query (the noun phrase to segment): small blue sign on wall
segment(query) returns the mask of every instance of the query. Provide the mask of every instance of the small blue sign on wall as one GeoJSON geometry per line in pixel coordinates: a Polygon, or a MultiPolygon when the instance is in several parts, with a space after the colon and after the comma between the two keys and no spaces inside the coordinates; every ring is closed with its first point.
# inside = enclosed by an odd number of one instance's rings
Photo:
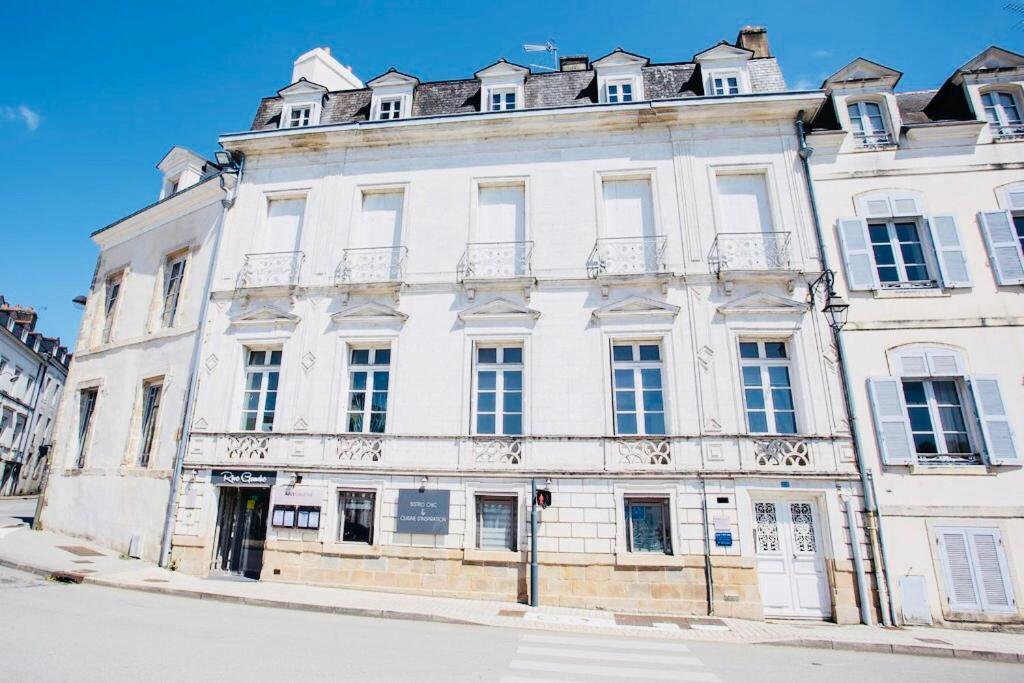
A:
{"type": "Polygon", "coordinates": [[[715,545],[721,547],[731,547],[733,544],[733,538],[732,533],[727,531],[728,532],[715,532],[715,545]]]}

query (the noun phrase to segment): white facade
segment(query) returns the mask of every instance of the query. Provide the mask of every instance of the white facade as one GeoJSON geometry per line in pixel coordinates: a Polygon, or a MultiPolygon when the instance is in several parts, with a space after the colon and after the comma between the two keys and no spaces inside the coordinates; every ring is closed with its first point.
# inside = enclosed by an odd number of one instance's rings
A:
{"type": "Polygon", "coordinates": [[[1007,92],[1020,103],[1024,58],[992,47],[953,74],[939,92],[893,94],[899,72],[859,59],[825,82],[840,121],[811,134],[813,175],[831,262],[851,306],[845,337],[860,443],[875,484],[898,622],[1020,621],[1024,573],[1024,527],[1020,495],[1024,426],[1018,406],[1024,402],[1022,337],[1024,269],[1015,214],[1024,204],[1015,198],[1024,188],[1022,145],[1013,132],[988,124],[980,96],[989,92],[1007,92]],[[864,123],[851,124],[851,113],[863,117],[864,123]],[[970,105],[958,111],[951,98],[970,105]]]}

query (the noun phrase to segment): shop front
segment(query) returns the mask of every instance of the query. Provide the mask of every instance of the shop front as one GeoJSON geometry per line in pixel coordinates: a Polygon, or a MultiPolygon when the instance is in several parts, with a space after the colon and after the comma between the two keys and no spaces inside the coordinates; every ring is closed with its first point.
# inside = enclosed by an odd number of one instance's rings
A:
{"type": "Polygon", "coordinates": [[[276,472],[270,471],[236,470],[213,470],[212,483],[216,487],[218,503],[213,558],[211,573],[259,579],[262,570],[270,503],[270,491],[276,479],[276,472]]]}

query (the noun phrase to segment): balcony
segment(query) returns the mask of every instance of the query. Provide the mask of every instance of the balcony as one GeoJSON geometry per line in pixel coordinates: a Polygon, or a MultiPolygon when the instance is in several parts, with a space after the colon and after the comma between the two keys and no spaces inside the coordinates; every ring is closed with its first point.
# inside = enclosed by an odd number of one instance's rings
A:
{"type": "Polygon", "coordinates": [[[1008,141],[1024,139],[1024,124],[1019,123],[1003,125],[990,123],[989,127],[994,140],[1001,141],[1008,141]]]}
{"type": "Polygon", "coordinates": [[[791,252],[791,232],[744,232],[742,233],[721,233],[717,235],[712,245],[708,258],[710,270],[718,276],[728,273],[768,273],[794,270],[791,252]]]}
{"type": "Polygon", "coordinates": [[[598,238],[587,261],[588,277],[602,282],[602,294],[606,296],[609,282],[620,281],[629,283],[650,280],[661,281],[662,288],[666,288],[669,275],[665,259],[667,240],[665,236],[598,238]]]}
{"type": "Polygon", "coordinates": [[[866,133],[854,133],[854,140],[857,148],[867,150],[892,148],[898,146],[890,134],[886,133],[864,134],[866,133]]]}
{"type": "Polygon", "coordinates": [[[532,271],[533,242],[528,241],[513,242],[469,243],[457,267],[457,280],[465,286],[471,300],[475,297],[476,290],[482,288],[498,289],[523,287],[525,296],[529,299],[529,291],[534,282],[532,271]]]}
{"type": "Polygon", "coordinates": [[[403,246],[391,247],[354,248],[344,250],[342,259],[335,272],[335,286],[343,290],[347,296],[351,291],[359,289],[371,290],[376,289],[391,290],[396,298],[404,280],[407,257],[407,248],[403,246]]]}
{"type": "Polygon", "coordinates": [[[273,252],[270,253],[249,254],[245,256],[242,268],[238,276],[236,285],[238,289],[249,289],[294,287],[298,284],[300,268],[304,258],[303,252],[273,252]]]}

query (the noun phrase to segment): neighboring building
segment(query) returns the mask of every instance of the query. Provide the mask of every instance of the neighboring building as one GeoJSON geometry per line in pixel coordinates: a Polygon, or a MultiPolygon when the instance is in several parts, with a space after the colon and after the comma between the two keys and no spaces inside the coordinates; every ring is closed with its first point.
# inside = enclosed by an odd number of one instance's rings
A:
{"type": "Polygon", "coordinates": [[[46,528],[80,536],[154,560],[158,556],[173,464],[183,416],[182,411],[216,233],[225,209],[222,205],[234,176],[223,176],[215,165],[184,148],[174,147],[157,166],[163,178],[159,201],[92,234],[100,253],[83,316],[65,402],[61,406],[42,520],[46,528]]]}
{"type": "Polygon", "coordinates": [[[47,455],[50,448],[54,419],[66,379],[71,356],[57,338],[46,337],[35,330],[38,316],[33,309],[9,304],[0,294],[0,464],[0,495],[21,495],[38,493],[45,478],[47,455]]]}
{"type": "Polygon", "coordinates": [[[1024,251],[1024,57],[993,46],[959,68],[937,90],[896,92],[900,72],[864,59],[857,59],[823,82],[829,98],[813,123],[811,166],[831,259],[851,304],[845,336],[860,444],[875,480],[897,620],[905,622],[1021,622],[1024,581],[1024,476],[1022,472],[1024,377],[1024,251]]]}
{"type": "MultiPolygon", "coordinates": [[[[715,614],[857,620],[852,538],[868,552],[861,533],[847,529],[845,507],[861,508],[859,483],[828,322],[807,305],[808,286],[822,271],[793,120],[823,104],[823,93],[788,91],[763,29],[750,28],[686,61],[661,65],[620,49],[596,60],[566,56],[558,73],[537,73],[501,60],[464,79],[429,83],[392,69],[364,85],[321,48],[299,57],[289,86],[261,102],[250,131],[221,137],[222,145],[247,159],[216,266],[173,542],[173,561],[184,571],[509,600],[526,596],[531,478],[552,491],[555,504],[543,512],[538,540],[543,602],[633,611],[707,614],[712,572],[715,614]]],[[[121,505],[126,479],[112,476],[136,427],[147,377],[186,367],[184,356],[160,357],[160,370],[116,362],[132,393],[117,404],[101,395],[84,469],[76,467],[73,448],[62,454],[53,498],[67,515],[103,509],[89,533],[123,544],[129,531],[162,509],[166,482],[152,478],[151,509],[121,505]],[[87,477],[93,467],[106,467],[111,477],[87,477]]],[[[115,258],[110,233],[101,233],[102,260],[83,334],[103,331],[99,291],[108,273],[149,250],[125,241],[115,258]]],[[[72,388],[83,397],[113,371],[115,353],[80,349],[72,388]]],[[[162,416],[161,473],[174,445],[162,416]]],[[[153,287],[128,281],[123,292],[143,299],[153,287]]]]}

